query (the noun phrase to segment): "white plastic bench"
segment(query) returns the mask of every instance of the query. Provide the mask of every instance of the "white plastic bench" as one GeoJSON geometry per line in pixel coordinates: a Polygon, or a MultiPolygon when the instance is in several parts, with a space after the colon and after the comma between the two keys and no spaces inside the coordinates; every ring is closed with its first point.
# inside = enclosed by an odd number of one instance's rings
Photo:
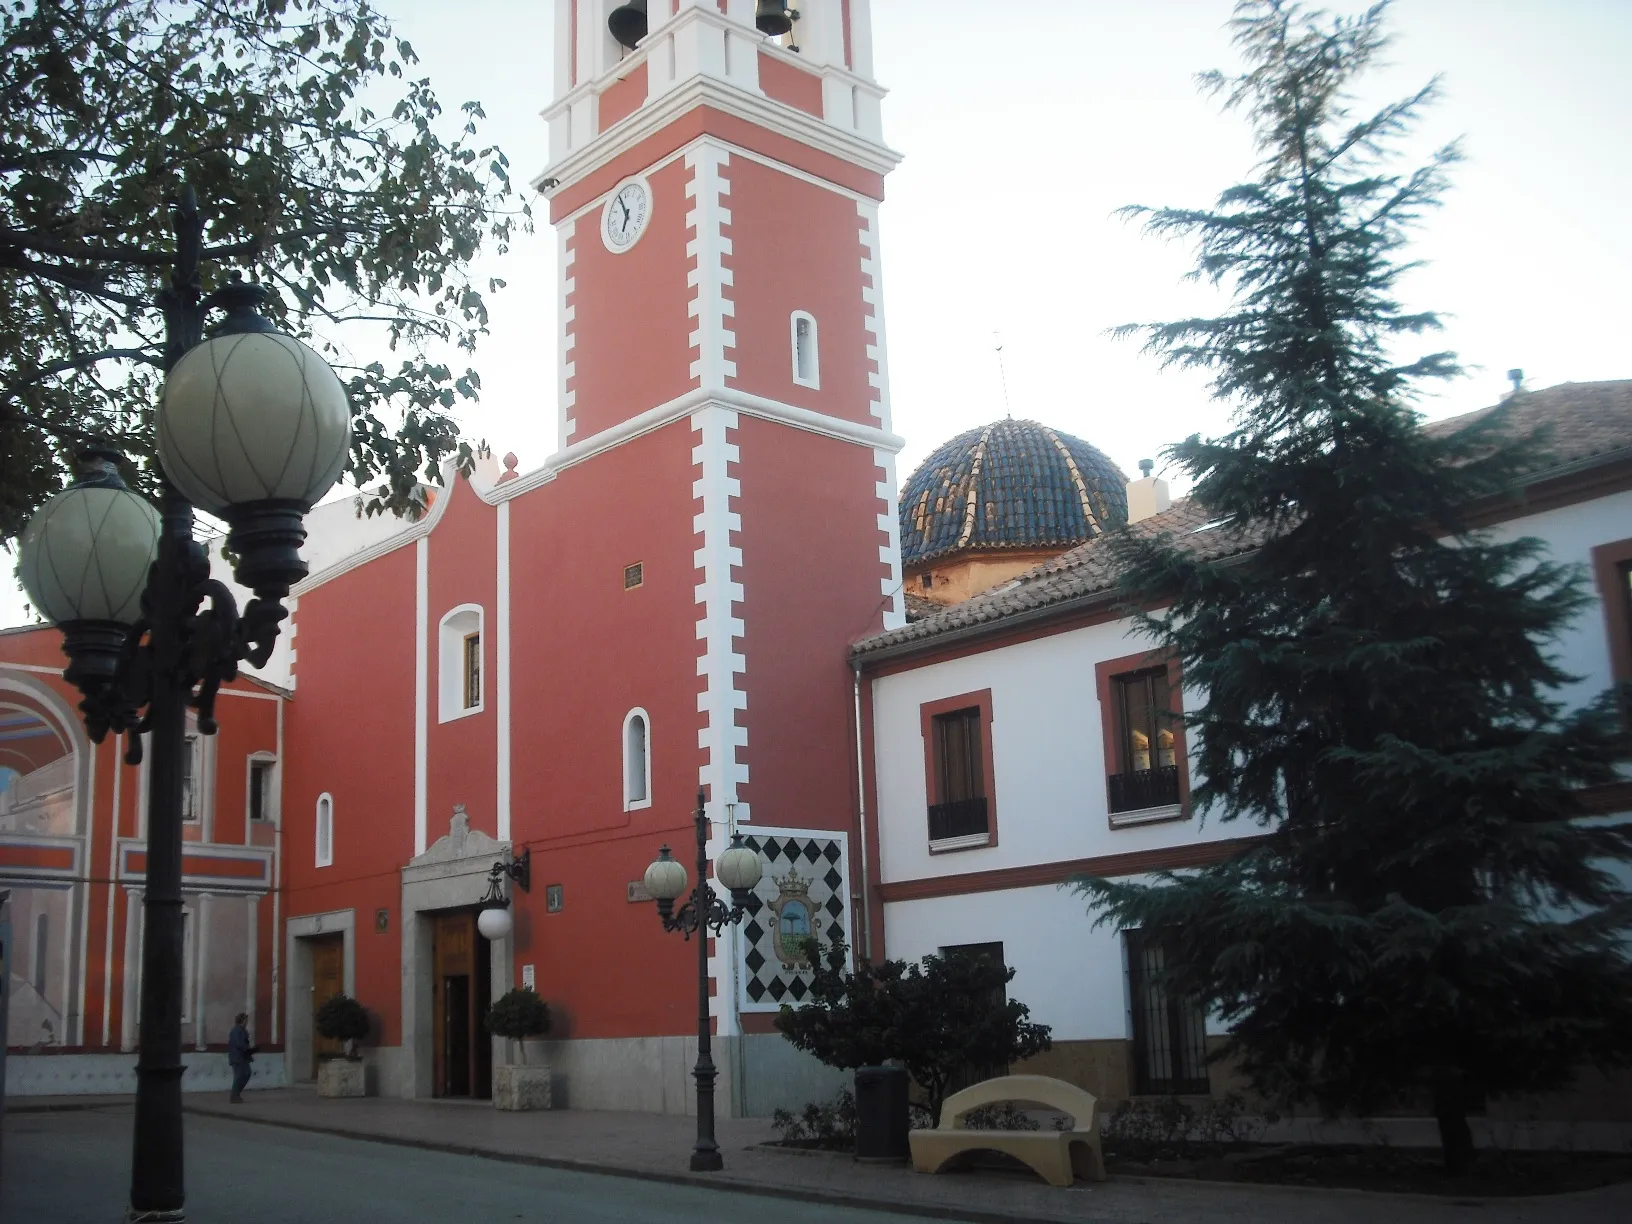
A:
{"type": "Polygon", "coordinates": [[[1097,1100],[1090,1093],[1063,1081],[1039,1075],[1013,1075],[986,1080],[953,1094],[944,1101],[938,1128],[910,1131],[909,1140],[914,1169],[926,1173],[939,1172],[965,1161],[975,1152],[992,1149],[1017,1158],[1054,1186],[1071,1186],[1075,1176],[1101,1181],[1106,1178],[1097,1118],[1097,1100]],[[963,1125],[971,1111],[998,1104],[1025,1102],[1039,1105],[1070,1114],[1075,1128],[1067,1131],[970,1130],[963,1125]]]}

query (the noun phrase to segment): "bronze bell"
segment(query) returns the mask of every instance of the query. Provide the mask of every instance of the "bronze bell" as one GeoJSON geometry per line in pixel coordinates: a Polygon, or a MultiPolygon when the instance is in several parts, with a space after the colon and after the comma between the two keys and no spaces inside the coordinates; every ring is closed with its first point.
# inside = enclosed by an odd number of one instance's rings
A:
{"type": "Polygon", "coordinates": [[[755,20],[756,28],[765,35],[775,37],[791,32],[793,21],[792,16],[784,0],[758,0],[755,20]]]}
{"type": "Polygon", "coordinates": [[[648,32],[647,0],[631,0],[612,11],[607,22],[609,32],[616,42],[628,49],[634,49],[648,32]]]}

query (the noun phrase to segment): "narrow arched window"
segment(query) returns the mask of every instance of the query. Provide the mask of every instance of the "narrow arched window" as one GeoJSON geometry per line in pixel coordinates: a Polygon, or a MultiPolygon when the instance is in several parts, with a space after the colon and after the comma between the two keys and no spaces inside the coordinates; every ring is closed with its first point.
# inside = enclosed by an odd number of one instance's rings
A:
{"type": "Polygon", "coordinates": [[[819,357],[817,324],[813,316],[803,311],[794,311],[790,318],[790,337],[792,360],[792,377],[795,384],[819,390],[819,357]]]}
{"type": "Polygon", "coordinates": [[[651,781],[650,733],[648,716],[643,709],[637,708],[628,713],[624,721],[623,740],[624,810],[650,807],[651,781]]]}
{"type": "Polygon", "coordinates": [[[331,796],[325,792],[318,798],[316,806],[315,850],[315,867],[325,867],[333,864],[333,804],[331,796]]]}

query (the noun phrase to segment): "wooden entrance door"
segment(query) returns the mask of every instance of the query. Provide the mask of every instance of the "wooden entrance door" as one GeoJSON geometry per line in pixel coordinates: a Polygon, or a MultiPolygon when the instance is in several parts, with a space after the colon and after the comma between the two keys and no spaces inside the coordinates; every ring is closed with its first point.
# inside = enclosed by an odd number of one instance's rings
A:
{"type": "Polygon", "coordinates": [[[462,911],[436,915],[433,928],[433,1079],[435,1096],[491,1096],[491,1044],[483,1024],[490,991],[489,943],[477,933],[475,912],[462,911]]]}
{"type": "Polygon", "coordinates": [[[341,1041],[322,1037],[318,1033],[315,1020],[317,1010],[334,995],[344,993],[344,940],[342,934],[337,933],[309,940],[312,961],[313,1063],[309,1073],[314,1079],[316,1075],[316,1063],[319,1056],[338,1055],[343,1051],[341,1041]]]}

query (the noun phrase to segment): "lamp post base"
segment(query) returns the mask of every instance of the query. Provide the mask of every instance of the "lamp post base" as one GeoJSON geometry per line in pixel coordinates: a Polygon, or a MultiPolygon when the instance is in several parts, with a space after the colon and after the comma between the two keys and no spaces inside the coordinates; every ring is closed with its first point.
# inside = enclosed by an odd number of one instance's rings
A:
{"type": "Polygon", "coordinates": [[[709,1149],[699,1147],[695,1148],[690,1159],[690,1170],[695,1171],[721,1171],[724,1167],[723,1158],[717,1146],[709,1149]]]}

